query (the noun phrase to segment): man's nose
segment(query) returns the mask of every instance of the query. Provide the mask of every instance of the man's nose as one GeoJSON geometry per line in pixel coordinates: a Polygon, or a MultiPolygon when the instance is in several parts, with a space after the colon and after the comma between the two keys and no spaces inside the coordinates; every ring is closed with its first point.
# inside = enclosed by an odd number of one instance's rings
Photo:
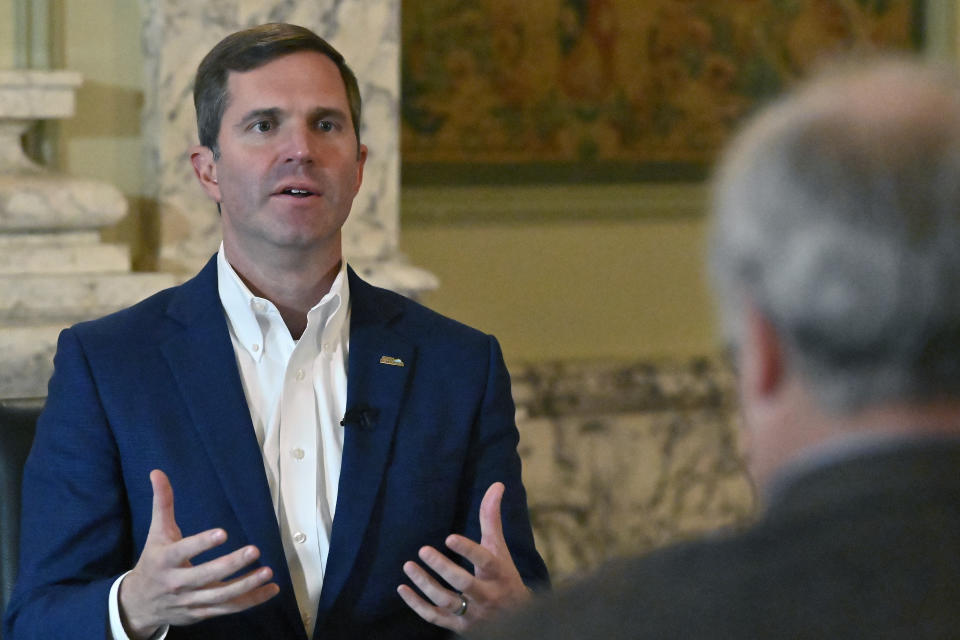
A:
{"type": "Polygon", "coordinates": [[[289,128],[286,140],[286,145],[283,151],[285,162],[307,163],[311,163],[315,161],[315,152],[313,148],[314,141],[311,134],[310,128],[304,125],[300,125],[289,128]]]}

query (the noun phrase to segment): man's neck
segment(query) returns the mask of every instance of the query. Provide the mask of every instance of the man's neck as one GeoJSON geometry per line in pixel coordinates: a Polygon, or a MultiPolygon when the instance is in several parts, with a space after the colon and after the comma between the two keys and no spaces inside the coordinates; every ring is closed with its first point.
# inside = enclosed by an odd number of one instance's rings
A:
{"type": "Polygon", "coordinates": [[[329,291],[340,269],[342,258],[340,251],[330,252],[326,255],[301,255],[297,259],[275,260],[267,262],[244,261],[242,253],[232,252],[225,246],[225,257],[239,277],[254,295],[271,301],[276,307],[294,340],[299,339],[307,326],[307,314],[329,291]],[[234,259],[234,253],[238,253],[240,257],[234,259]]]}

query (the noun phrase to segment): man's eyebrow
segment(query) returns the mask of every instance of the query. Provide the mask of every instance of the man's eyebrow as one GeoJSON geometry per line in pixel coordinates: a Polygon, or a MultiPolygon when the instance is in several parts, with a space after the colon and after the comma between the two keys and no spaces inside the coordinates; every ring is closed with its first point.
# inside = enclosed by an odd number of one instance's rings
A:
{"type": "Polygon", "coordinates": [[[280,108],[271,108],[255,109],[248,112],[239,120],[239,126],[254,120],[266,119],[277,120],[281,113],[280,108]]]}
{"type": "Polygon", "coordinates": [[[347,113],[340,109],[333,107],[317,107],[311,111],[311,119],[317,119],[334,118],[336,119],[347,120],[347,113]]]}

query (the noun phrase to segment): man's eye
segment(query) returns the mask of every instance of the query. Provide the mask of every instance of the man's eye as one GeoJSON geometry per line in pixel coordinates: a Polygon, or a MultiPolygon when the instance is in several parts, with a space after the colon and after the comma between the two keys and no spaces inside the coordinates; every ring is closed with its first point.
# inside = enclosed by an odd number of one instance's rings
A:
{"type": "Polygon", "coordinates": [[[323,120],[318,122],[317,127],[320,131],[328,132],[333,131],[335,127],[334,123],[328,120],[323,120]]]}
{"type": "Polygon", "coordinates": [[[252,129],[259,132],[269,132],[272,128],[272,122],[263,120],[265,121],[258,121],[253,124],[252,129]]]}

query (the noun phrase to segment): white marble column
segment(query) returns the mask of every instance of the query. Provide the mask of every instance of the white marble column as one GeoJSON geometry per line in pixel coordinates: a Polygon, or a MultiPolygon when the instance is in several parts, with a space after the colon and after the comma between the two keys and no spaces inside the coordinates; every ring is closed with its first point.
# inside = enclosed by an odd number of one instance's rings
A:
{"type": "Polygon", "coordinates": [[[65,326],[128,306],[175,281],[170,274],[132,274],[128,247],[101,243],[99,229],[114,224],[127,213],[127,203],[122,194],[110,184],[55,173],[30,161],[23,153],[20,137],[33,120],[67,118],[74,114],[74,91],[81,82],[80,74],[67,71],[0,71],[0,366],[0,399],[45,396],[57,334],[65,326]]]}
{"type": "Polygon", "coordinates": [[[344,249],[350,263],[374,283],[411,295],[437,286],[433,275],[407,264],[398,250],[399,222],[399,0],[141,0],[145,71],[144,146],[146,150],[147,193],[157,198],[161,222],[160,267],[165,270],[193,272],[215,251],[221,237],[215,206],[204,196],[192,174],[186,151],[197,139],[191,88],[196,68],[203,56],[223,37],[237,30],[265,22],[288,22],[311,28],[342,52],[358,78],[363,99],[363,124],[361,136],[370,149],[362,187],[344,231],[344,249]]]}

